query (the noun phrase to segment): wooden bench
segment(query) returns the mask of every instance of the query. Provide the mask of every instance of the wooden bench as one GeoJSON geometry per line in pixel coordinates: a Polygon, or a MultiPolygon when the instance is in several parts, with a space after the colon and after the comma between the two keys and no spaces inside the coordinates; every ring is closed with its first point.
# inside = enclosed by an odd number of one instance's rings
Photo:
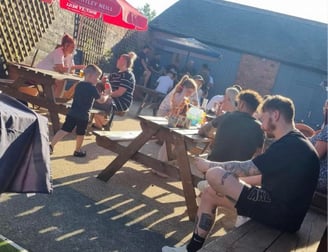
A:
{"type": "Polygon", "coordinates": [[[239,227],[205,245],[199,252],[228,252],[232,251],[237,252],[259,252],[268,251],[276,252],[299,251],[317,251],[320,241],[327,226],[327,220],[326,216],[313,211],[314,210],[309,210],[299,231],[293,234],[270,228],[252,220],[247,222],[239,227]]]}
{"type": "Polygon", "coordinates": [[[143,86],[137,85],[136,84],[136,89],[137,93],[142,94],[143,99],[137,111],[136,116],[138,116],[144,108],[152,108],[153,110],[153,115],[155,116],[159,106],[161,102],[164,98],[167,95],[162,93],[161,93],[154,90],[155,89],[150,89],[143,86]]]}

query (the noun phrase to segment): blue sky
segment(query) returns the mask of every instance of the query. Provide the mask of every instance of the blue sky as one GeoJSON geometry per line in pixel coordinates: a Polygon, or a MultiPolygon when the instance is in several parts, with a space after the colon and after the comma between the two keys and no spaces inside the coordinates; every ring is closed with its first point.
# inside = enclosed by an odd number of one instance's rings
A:
{"type": "MultiPolygon", "coordinates": [[[[328,24],[328,0],[313,0],[309,1],[293,0],[231,0],[230,1],[245,5],[253,6],[258,8],[265,9],[286,14],[326,23],[328,24]]],[[[150,4],[151,9],[155,10],[158,15],[177,1],[178,0],[127,0],[130,4],[137,8],[143,6],[147,3],[150,4]]]]}

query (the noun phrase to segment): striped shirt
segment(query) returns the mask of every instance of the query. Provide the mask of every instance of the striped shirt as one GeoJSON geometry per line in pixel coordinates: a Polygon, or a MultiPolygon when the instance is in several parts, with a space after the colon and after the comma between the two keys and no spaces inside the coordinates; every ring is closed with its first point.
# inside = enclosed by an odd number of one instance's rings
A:
{"type": "Polygon", "coordinates": [[[134,74],[130,71],[126,71],[122,72],[118,72],[110,74],[109,79],[112,89],[113,92],[122,87],[126,89],[126,91],[122,96],[118,97],[113,97],[113,102],[115,103],[114,108],[115,111],[126,111],[131,105],[133,101],[133,95],[135,87],[135,78],[134,74]]]}

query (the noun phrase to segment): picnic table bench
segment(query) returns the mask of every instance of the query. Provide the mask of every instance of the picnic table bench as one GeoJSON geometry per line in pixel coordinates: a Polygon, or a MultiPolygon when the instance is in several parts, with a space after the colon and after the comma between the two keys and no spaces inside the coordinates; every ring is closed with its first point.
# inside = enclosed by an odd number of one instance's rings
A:
{"type": "Polygon", "coordinates": [[[201,173],[191,168],[189,161],[189,150],[197,144],[206,145],[211,141],[207,138],[204,138],[198,135],[198,129],[191,129],[169,128],[167,119],[163,117],[143,116],[138,116],[142,125],[142,131],[122,132],[118,132],[112,131],[108,132],[104,131],[94,131],[97,144],[119,155],[105,168],[101,172],[98,176],[100,180],[107,181],[130,159],[142,164],[170,177],[181,181],[185,198],[188,215],[190,220],[194,221],[196,214],[197,208],[195,191],[194,186],[204,177],[201,173]],[[169,161],[165,162],[157,159],[158,158],[142,152],[140,150],[147,142],[158,137],[165,140],[168,151],[169,161]],[[174,152],[176,154],[173,161],[173,154],[170,150],[173,144],[175,147],[174,152]],[[122,141],[132,141],[127,145],[122,144],[122,141]]]}
{"type": "Polygon", "coordinates": [[[53,88],[56,80],[71,80],[80,81],[81,77],[70,74],[61,74],[57,72],[35,68],[16,63],[8,62],[5,64],[7,65],[9,74],[8,79],[0,79],[0,90],[4,93],[22,101],[45,108],[48,110],[54,133],[58,131],[60,128],[59,114],[66,114],[68,110],[67,106],[61,103],[62,101],[54,97],[53,88]],[[32,91],[37,89],[37,94],[26,92],[28,90],[32,91]],[[21,91],[25,89],[25,93],[21,91]]]}
{"type": "Polygon", "coordinates": [[[152,108],[153,110],[153,115],[155,116],[159,106],[161,102],[164,98],[167,95],[162,93],[156,91],[156,90],[148,88],[145,87],[140,85],[136,85],[135,88],[137,93],[141,94],[143,97],[142,101],[136,113],[137,117],[139,115],[144,108],[152,108]]]}
{"type": "Polygon", "coordinates": [[[317,251],[322,236],[327,226],[327,217],[310,209],[307,214],[299,231],[293,234],[274,229],[251,220],[240,226],[232,230],[226,234],[206,244],[199,252],[228,252],[232,251],[237,252],[278,252],[301,251],[317,251]]]}

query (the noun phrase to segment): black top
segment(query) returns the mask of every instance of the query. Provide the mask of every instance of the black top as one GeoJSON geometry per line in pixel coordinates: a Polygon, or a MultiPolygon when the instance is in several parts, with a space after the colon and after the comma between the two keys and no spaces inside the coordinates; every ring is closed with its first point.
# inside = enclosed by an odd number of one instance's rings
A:
{"type": "Polygon", "coordinates": [[[288,230],[294,231],[299,229],[311,202],[314,191],[317,183],[320,165],[317,153],[308,139],[302,134],[296,130],[289,133],[269,146],[265,153],[254,158],[253,162],[260,171],[262,175],[262,188],[270,193],[272,201],[282,206],[280,210],[286,214],[280,218],[284,218],[285,227],[281,227],[288,230]]]}
{"type": "Polygon", "coordinates": [[[100,96],[96,88],[93,84],[88,82],[82,81],[83,82],[79,82],[75,89],[72,106],[70,110],[68,111],[68,115],[69,115],[76,118],[84,120],[89,120],[89,111],[92,107],[94,100],[100,98],[100,96]]]}
{"type": "Polygon", "coordinates": [[[131,105],[133,101],[133,95],[135,87],[135,78],[134,74],[130,71],[127,71],[123,72],[119,72],[110,74],[109,81],[111,85],[112,89],[112,91],[115,91],[120,87],[126,88],[126,91],[122,96],[118,97],[113,97],[114,109],[116,111],[126,111],[131,105]]]}
{"type": "Polygon", "coordinates": [[[236,111],[234,112],[228,112],[216,118],[212,122],[212,124],[217,130],[213,147],[208,159],[212,161],[222,162],[236,160],[241,161],[248,160],[252,158],[257,149],[262,147],[264,140],[264,134],[261,128],[261,123],[247,113],[236,111]]]}

